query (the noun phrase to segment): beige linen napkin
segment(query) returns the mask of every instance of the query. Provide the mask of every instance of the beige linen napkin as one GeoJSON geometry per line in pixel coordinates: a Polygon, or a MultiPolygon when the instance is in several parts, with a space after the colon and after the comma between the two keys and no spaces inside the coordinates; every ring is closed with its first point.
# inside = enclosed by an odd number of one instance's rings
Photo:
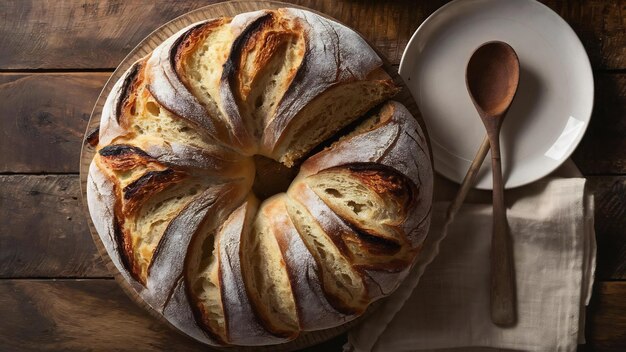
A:
{"type": "Polygon", "coordinates": [[[584,343],[584,312],[590,298],[595,266],[595,236],[593,228],[593,198],[584,192],[585,178],[554,177],[559,175],[579,176],[574,164],[569,162],[560,172],[527,186],[506,192],[507,214],[513,240],[518,302],[518,324],[511,328],[499,328],[491,323],[489,315],[489,258],[491,227],[491,205],[489,192],[473,191],[457,215],[447,234],[441,232],[448,202],[440,199],[450,199],[455,191],[447,180],[437,179],[432,225],[423,253],[410,274],[397,291],[370,316],[350,332],[347,349],[358,351],[417,351],[453,349],[457,351],[507,350],[524,351],[575,351],[578,343],[584,343]]]}

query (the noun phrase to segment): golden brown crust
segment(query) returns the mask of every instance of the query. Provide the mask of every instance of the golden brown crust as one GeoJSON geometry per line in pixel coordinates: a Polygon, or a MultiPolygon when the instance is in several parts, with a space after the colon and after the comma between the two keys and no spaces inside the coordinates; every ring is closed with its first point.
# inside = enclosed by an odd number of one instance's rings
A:
{"type": "Polygon", "coordinates": [[[323,255],[324,251],[321,247],[320,239],[305,232],[302,225],[310,221],[309,226],[319,227],[324,236],[328,237],[338,250],[338,256],[344,258],[349,262],[349,251],[342,239],[350,230],[335,213],[331,211],[307,184],[296,181],[290,187],[287,194],[293,204],[297,203],[302,207],[301,212],[306,214],[304,222],[302,218],[295,220],[300,216],[295,208],[289,209],[289,215],[298,228],[300,235],[309,251],[313,255],[319,271],[316,275],[322,278],[320,285],[325,294],[328,301],[336,310],[346,315],[361,314],[367,306],[368,302],[367,288],[363,284],[362,275],[352,267],[347,268],[349,272],[356,272],[356,277],[352,278],[356,280],[355,289],[349,295],[354,297],[348,299],[340,294],[337,288],[333,289],[333,281],[338,280],[332,267],[332,263],[327,261],[327,257],[334,257],[327,254],[323,255]]]}
{"type": "Polygon", "coordinates": [[[124,230],[124,225],[126,218],[122,210],[123,206],[120,195],[121,192],[119,184],[113,178],[113,189],[116,195],[113,211],[114,211],[113,217],[114,235],[120,246],[118,247],[120,256],[123,264],[130,273],[133,278],[145,286],[147,280],[141,274],[141,270],[138,264],[134,259],[135,255],[130,232],[124,230]]]}
{"type": "Polygon", "coordinates": [[[126,202],[124,208],[125,215],[133,214],[138,209],[141,204],[141,201],[148,197],[161,191],[175,183],[176,183],[186,176],[184,172],[177,172],[170,168],[160,171],[149,171],[145,173],[136,180],[123,188],[124,199],[126,202]]]}
{"type": "Polygon", "coordinates": [[[253,314],[267,332],[276,337],[289,340],[295,338],[299,332],[297,314],[295,310],[294,300],[288,275],[285,259],[280,251],[275,252],[273,257],[263,258],[264,246],[266,255],[268,250],[267,246],[279,248],[272,225],[273,221],[273,204],[266,200],[259,208],[256,214],[256,218],[249,231],[241,237],[239,253],[238,253],[243,281],[244,292],[252,307],[253,314]],[[287,293],[281,292],[281,288],[286,289],[287,293]],[[282,280],[286,281],[273,282],[270,280],[282,280]],[[293,305],[294,311],[288,308],[293,305]]]}
{"type": "MultiPolygon", "coordinates": [[[[206,306],[202,303],[192,294],[188,294],[190,300],[194,305],[194,313],[199,324],[206,333],[220,344],[227,344],[228,342],[225,338],[228,334],[228,326],[226,323],[222,331],[218,332],[214,325],[210,312],[206,308],[206,306]]],[[[222,280],[221,270],[218,266],[218,277],[220,289],[224,284],[222,280]]],[[[221,261],[219,251],[216,259],[219,263],[221,261]]],[[[224,320],[228,319],[226,310],[224,310],[224,320]]],[[[217,239],[215,244],[219,246],[217,239]]]]}
{"type": "Polygon", "coordinates": [[[149,155],[139,148],[125,144],[113,144],[102,148],[97,152],[103,159],[104,164],[113,170],[119,171],[122,170],[127,170],[133,168],[137,165],[147,166],[147,164],[154,161],[149,155]]]}
{"type": "MultiPolygon", "coordinates": [[[[227,60],[225,64],[221,79],[225,83],[230,84],[230,88],[241,96],[244,91],[241,85],[242,77],[244,74],[241,69],[241,65],[251,51],[256,45],[255,40],[260,36],[264,29],[270,27],[275,17],[274,13],[269,12],[261,16],[248,25],[240,35],[236,37],[233,43],[227,60]],[[238,77],[240,82],[235,81],[238,77]]],[[[264,61],[263,58],[268,59],[272,53],[268,50],[261,50],[261,53],[266,53],[257,56],[257,62],[264,61]]]]}
{"type": "Polygon", "coordinates": [[[144,91],[145,80],[144,76],[145,66],[145,58],[133,66],[131,72],[127,78],[120,95],[123,98],[119,100],[119,104],[116,108],[115,114],[119,124],[124,128],[128,129],[131,119],[136,113],[136,105],[139,98],[139,94],[144,91]]]}
{"type": "Polygon", "coordinates": [[[130,233],[123,230],[123,222],[124,217],[119,215],[118,207],[116,202],[116,208],[114,224],[115,238],[121,246],[119,247],[120,253],[119,252],[123,264],[129,272],[132,277],[140,283],[145,286],[146,282],[146,278],[141,275],[141,269],[134,259],[135,256],[130,233]]]}
{"type": "Polygon", "coordinates": [[[187,57],[192,54],[213,30],[225,24],[230,22],[231,18],[217,18],[197,25],[193,27],[182,36],[179,39],[176,44],[173,45],[174,55],[173,55],[176,71],[180,79],[185,83],[187,82],[187,68],[184,64],[187,57]]]}
{"type": "Polygon", "coordinates": [[[234,132],[238,140],[250,140],[255,133],[253,122],[244,118],[247,113],[242,107],[241,101],[245,99],[245,92],[241,89],[242,81],[241,77],[245,72],[241,64],[243,59],[248,53],[245,49],[248,42],[257,35],[261,30],[269,25],[274,17],[273,13],[269,12],[258,18],[245,28],[241,34],[237,36],[233,42],[227,59],[224,64],[220,82],[220,90],[224,111],[228,115],[230,120],[239,126],[240,130],[239,129],[234,132]]]}
{"type": "Polygon", "coordinates": [[[133,218],[144,203],[149,197],[180,181],[186,177],[186,173],[168,168],[151,157],[141,149],[128,145],[110,145],[98,151],[97,163],[113,183],[115,192],[117,195],[114,209],[115,217],[115,230],[116,236],[121,243],[121,254],[124,263],[128,268],[133,277],[144,285],[146,284],[146,279],[135,259],[135,254],[130,231],[126,229],[124,225],[126,221],[133,218]],[[127,172],[142,166],[147,171],[123,187],[120,180],[114,173],[118,172],[127,172]]]}
{"type": "MultiPolygon", "coordinates": [[[[407,177],[401,174],[392,168],[376,163],[351,163],[344,166],[349,172],[351,176],[358,179],[376,193],[393,201],[399,209],[405,210],[409,209],[414,198],[414,195],[417,191],[414,183],[410,181],[407,177]]],[[[406,213],[400,217],[405,218],[406,213]]]]}
{"type": "MultiPolygon", "coordinates": [[[[123,172],[129,171],[141,167],[147,170],[138,177],[120,189],[122,200],[121,215],[125,217],[132,217],[142,204],[145,199],[151,195],[158,193],[171,185],[178,182],[188,175],[182,171],[177,171],[167,167],[156,160],[139,148],[128,145],[110,145],[99,150],[100,161],[102,166],[107,168],[112,171],[123,172]]],[[[118,188],[120,184],[118,177],[112,177],[118,188]]]]}
{"type": "MultiPolygon", "coordinates": [[[[228,184],[220,184],[211,186],[188,203],[168,225],[163,236],[154,252],[154,256],[149,268],[149,286],[152,300],[156,305],[165,307],[172,304],[171,298],[177,285],[184,285],[184,294],[187,305],[178,307],[179,310],[189,313],[189,317],[197,328],[212,339],[225,343],[228,335],[228,327],[211,318],[210,314],[200,302],[196,285],[200,284],[196,280],[201,271],[203,258],[210,257],[215,253],[217,262],[222,261],[220,251],[213,252],[212,247],[221,245],[222,237],[219,226],[226,221],[229,214],[242,200],[246,192],[245,179],[228,184]],[[209,242],[212,246],[206,247],[209,242]]],[[[218,295],[222,283],[218,265],[218,276],[217,289],[218,295]]],[[[191,320],[184,323],[191,324],[191,320]]]]}
{"type": "MultiPolygon", "coordinates": [[[[211,324],[211,316],[209,312],[204,308],[206,307],[197,300],[193,302],[196,314],[196,319],[201,327],[202,327],[204,332],[209,335],[212,339],[221,344],[227,345],[229,343],[225,339],[210,328],[211,324]]],[[[228,334],[227,329],[223,333],[228,334]]]]}
{"type": "MultiPolygon", "coordinates": [[[[260,19],[258,26],[250,26],[250,34],[247,36],[243,36],[244,40],[239,47],[233,45],[233,50],[238,53],[238,61],[234,65],[239,68],[235,73],[237,85],[236,90],[245,101],[251,90],[256,78],[269,69],[267,66],[277,53],[281,53],[290,40],[296,40],[303,36],[303,29],[299,22],[288,21],[284,16],[278,17],[276,13],[269,13],[268,15],[260,19]],[[252,70],[241,69],[248,61],[252,70]]],[[[286,80],[291,81],[295,75],[298,67],[292,67],[290,70],[286,80]]],[[[292,53],[296,56],[304,56],[304,51],[292,53]]]]}
{"type": "Polygon", "coordinates": [[[84,139],[83,144],[84,145],[88,145],[92,147],[96,147],[98,145],[99,141],[99,127],[96,127],[87,133],[84,139]]]}
{"type": "MultiPolygon", "coordinates": [[[[372,301],[392,292],[408,271],[422,244],[429,222],[429,199],[433,170],[423,165],[426,145],[423,134],[408,112],[398,104],[384,104],[376,121],[365,124],[357,132],[305,161],[288,193],[245,211],[245,217],[233,216],[247,194],[250,201],[254,168],[251,155],[265,155],[288,166],[311,151],[312,147],[398,91],[375,52],[358,35],[342,25],[301,9],[280,9],[211,20],[192,25],[171,36],[151,54],[134,65],[115,86],[103,109],[101,129],[85,140],[97,145],[88,187],[90,213],[113,262],[144,299],[178,328],[204,343],[249,345],[276,344],[295,338],[300,332],[334,327],[358,317],[372,301]],[[343,177],[364,190],[359,199],[375,199],[371,218],[350,212],[352,206],[358,214],[361,204],[341,204],[314,183],[334,175],[343,177]],[[270,229],[263,242],[246,245],[245,235],[260,216],[270,229]],[[267,310],[264,297],[250,294],[250,286],[268,288],[277,297],[289,297],[267,310]],[[248,284],[246,269],[259,262],[272,264],[257,282],[248,284]],[[253,260],[246,248],[262,248],[261,256],[253,260]],[[205,248],[204,236],[215,236],[212,250],[205,248]],[[302,209],[301,218],[291,213],[302,209]]],[[[274,194],[259,183],[253,192],[274,194]]],[[[258,170],[257,177],[271,177],[269,170],[258,170]]],[[[281,185],[276,179],[264,184],[281,185]]]]}

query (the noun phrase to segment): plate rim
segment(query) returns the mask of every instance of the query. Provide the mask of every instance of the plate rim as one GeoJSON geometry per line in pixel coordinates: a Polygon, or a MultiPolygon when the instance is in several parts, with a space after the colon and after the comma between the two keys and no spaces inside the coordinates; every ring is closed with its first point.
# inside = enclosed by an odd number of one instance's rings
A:
{"type": "MultiPolygon", "coordinates": [[[[420,24],[407,43],[401,58],[398,70],[399,75],[404,79],[405,75],[409,69],[409,65],[408,60],[414,62],[419,54],[419,50],[409,50],[416,45],[419,37],[431,23],[451,8],[471,2],[478,3],[503,2],[507,1],[510,3],[524,1],[532,6],[536,6],[549,15],[555,17],[557,25],[563,28],[563,31],[572,38],[572,43],[580,53],[583,60],[584,71],[579,74],[586,75],[591,83],[589,95],[589,113],[585,115],[583,119],[584,125],[582,130],[571,144],[570,150],[564,154],[560,160],[556,160],[553,164],[544,171],[537,173],[532,177],[529,177],[525,180],[511,184],[505,181],[504,189],[512,189],[521,187],[537,181],[549,175],[556,170],[570,158],[579,145],[585,135],[592,117],[595,105],[595,80],[589,56],[579,37],[567,21],[548,6],[535,0],[454,0],[437,9],[420,24]]],[[[436,161],[441,159],[435,151],[435,143],[431,140],[431,149],[434,171],[449,180],[460,184],[462,181],[462,177],[458,179],[436,167],[442,161],[436,161]]],[[[472,187],[481,190],[492,190],[493,186],[491,182],[485,186],[476,184],[472,187]]],[[[415,97],[415,100],[419,106],[421,102],[419,97],[415,97]]],[[[428,119],[424,114],[422,114],[425,124],[428,119]]]]}

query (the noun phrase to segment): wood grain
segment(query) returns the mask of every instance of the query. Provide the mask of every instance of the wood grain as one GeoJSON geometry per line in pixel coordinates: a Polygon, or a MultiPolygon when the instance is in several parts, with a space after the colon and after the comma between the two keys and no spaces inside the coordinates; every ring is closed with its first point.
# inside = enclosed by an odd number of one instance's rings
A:
{"type": "MultiPolygon", "coordinates": [[[[126,296],[114,280],[71,280],[51,281],[29,280],[0,280],[0,350],[5,351],[83,351],[87,349],[98,351],[204,351],[211,350],[179,334],[165,325],[155,320],[126,296]]],[[[340,351],[345,338],[337,338],[308,351],[340,351]]]]}
{"type": "Polygon", "coordinates": [[[591,0],[581,1],[571,0],[567,1],[557,0],[540,0],[561,16],[574,30],[581,40],[586,49],[594,68],[599,69],[622,69],[626,67],[626,0],[591,0]]]}
{"type": "Polygon", "coordinates": [[[595,224],[597,243],[598,247],[596,277],[601,280],[626,279],[626,176],[593,176],[588,178],[587,185],[595,198],[595,224]]]}
{"type": "MultiPolygon", "coordinates": [[[[52,281],[30,280],[0,280],[0,324],[0,350],[41,351],[55,351],[59,350],[82,351],[88,346],[93,350],[146,351],[159,351],[172,350],[183,351],[208,350],[175,332],[152,318],[128,298],[113,280],[66,280],[52,281]]],[[[600,351],[623,351],[626,347],[626,315],[622,314],[626,309],[626,282],[603,282],[597,284],[587,318],[587,350],[600,351]]],[[[346,340],[344,336],[303,351],[340,351],[346,340]]]]}
{"type": "Polygon", "coordinates": [[[95,101],[110,73],[61,73],[57,74],[0,74],[0,134],[0,172],[26,172],[30,173],[45,172],[59,173],[64,172],[74,172],[78,171],[81,141],[95,101]]]}
{"type": "MultiPolygon", "coordinates": [[[[142,0],[68,0],[50,1],[26,0],[0,1],[0,48],[4,49],[0,57],[0,69],[41,69],[114,68],[137,43],[160,25],[193,9],[216,2],[216,0],[169,1],[165,0],[148,1],[142,0]]],[[[398,64],[404,48],[412,34],[423,20],[447,1],[443,0],[426,1],[400,0],[395,1],[311,0],[289,0],[288,2],[309,7],[334,17],[362,33],[386,55],[392,63],[398,64]]],[[[626,0],[594,0],[586,1],[566,0],[544,0],[543,2],[563,17],[575,29],[590,55],[595,68],[616,69],[626,68],[626,0]]]]}
{"type": "Polygon", "coordinates": [[[165,350],[173,348],[177,350],[200,350],[199,346],[191,340],[178,334],[166,326],[155,321],[125,295],[113,280],[83,281],[59,281],[55,282],[16,280],[2,280],[0,284],[0,314],[5,318],[0,320],[0,344],[3,350],[30,350],[35,351],[84,350],[87,345],[96,350],[107,350],[113,345],[115,349],[136,350],[165,350]]]}
{"type": "Polygon", "coordinates": [[[596,87],[594,109],[587,132],[574,154],[573,159],[584,174],[588,175],[595,174],[626,174],[626,74],[601,74],[596,73],[595,82],[596,87]]]}
{"type": "Polygon", "coordinates": [[[110,277],[110,274],[102,263],[89,234],[87,224],[81,208],[79,184],[77,176],[32,176],[15,175],[11,176],[0,176],[0,222],[2,226],[0,232],[0,278],[41,277],[110,277]]]}
{"type": "Polygon", "coordinates": [[[595,285],[591,303],[588,312],[586,323],[586,332],[588,343],[586,350],[591,351],[626,351],[626,314],[623,313],[626,311],[626,282],[620,281],[618,282],[600,282],[595,285]]]}
{"type": "Polygon", "coordinates": [[[79,68],[114,68],[135,45],[152,31],[166,22],[196,8],[217,2],[213,0],[181,1],[158,0],[154,1],[136,0],[131,1],[117,0],[65,0],[57,1],[19,0],[11,0],[0,3],[0,46],[3,50],[0,60],[0,69],[79,68]]]}
{"type": "Polygon", "coordinates": [[[382,1],[372,0],[359,1],[342,0],[288,0],[284,2],[292,3],[311,8],[332,17],[349,26],[363,35],[372,44],[393,64],[399,64],[405,47],[418,26],[431,14],[447,2],[446,0],[415,1],[411,0],[382,1]]]}

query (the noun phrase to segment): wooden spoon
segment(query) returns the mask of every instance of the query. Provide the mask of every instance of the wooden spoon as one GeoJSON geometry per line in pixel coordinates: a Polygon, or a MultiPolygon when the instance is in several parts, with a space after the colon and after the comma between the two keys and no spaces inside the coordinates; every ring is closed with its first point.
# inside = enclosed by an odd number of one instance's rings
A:
{"type": "Polygon", "coordinates": [[[509,326],[516,323],[516,298],[511,240],[508,231],[501,166],[501,159],[499,137],[503,121],[517,90],[519,79],[519,60],[514,50],[507,43],[494,41],[486,43],[475,51],[469,61],[466,72],[466,84],[472,100],[486,129],[491,151],[492,161],[493,187],[493,226],[491,256],[491,319],[497,326],[509,326]]]}

